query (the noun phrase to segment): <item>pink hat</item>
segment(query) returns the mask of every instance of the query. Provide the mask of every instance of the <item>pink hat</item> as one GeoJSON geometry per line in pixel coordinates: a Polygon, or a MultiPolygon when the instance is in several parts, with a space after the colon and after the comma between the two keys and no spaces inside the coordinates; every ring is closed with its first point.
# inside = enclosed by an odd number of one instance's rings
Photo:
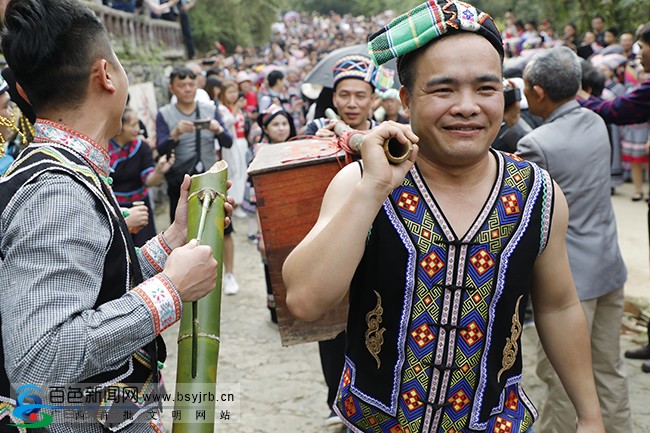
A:
{"type": "Polygon", "coordinates": [[[245,81],[251,81],[251,78],[249,74],[244,71],[239,71],[236,75],[236,80],[237,84],[239,84],[245,81]]]}

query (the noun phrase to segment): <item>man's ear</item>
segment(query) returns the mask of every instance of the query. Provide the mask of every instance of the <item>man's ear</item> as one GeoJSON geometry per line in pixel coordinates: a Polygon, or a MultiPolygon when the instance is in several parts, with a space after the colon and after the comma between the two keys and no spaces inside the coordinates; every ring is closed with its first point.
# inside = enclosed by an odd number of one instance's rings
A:
{"type": "Polygon", "coordinates": [[[534,85],[533,88],[533,90],[539,100],[541,101],[545,100],[545,92],[543,88],[538,85],[534,85]]]}
{"type": "Polygon", "coordinates": [[[16,84],[16,89],[18,93],[27,103],[31,105],[31,103],[25,91],[21,85],[16,81],[15,86],[16,84]]]}
{"type": "Polygon", "coordinates": [[[338,103],[338,97],[336,91],[334,91],[332,95],[332,102],[333,106],[337,109],[337,111],[339,110],[338,103]]]}
{"type": "Polygon", "coordinates": [[[101,59],[97,61],[98,63],[98,78],[100,85],[110,93],[114,94],[117,90],[112,79],[112,65],[105,59],[101,59]]]}
{"type": "Polygon", "coordinates": [[[401,86],[399,92],[399,94],[402,105],[405,109],[409,109],[410,107],[409,108],[410,101],[408,91],[405,86],[401,86]]]}

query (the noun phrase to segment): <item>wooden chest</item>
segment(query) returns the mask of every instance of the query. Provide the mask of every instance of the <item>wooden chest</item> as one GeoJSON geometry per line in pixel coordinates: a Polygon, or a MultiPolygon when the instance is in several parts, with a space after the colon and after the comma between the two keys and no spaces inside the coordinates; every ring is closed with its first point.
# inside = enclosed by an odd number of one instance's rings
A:
{"type": "Polygon", "coordinates": [[[344,299],[341,304],[318,320],[313,322],[305,322],[294,318],[288,310],[286,304],[286,290],[282,278],[282,266],[287,256],[312,228],[318,217],[323,196],[331,180],[344,164],[344,153],[338,151],[334,144],[326,140],[311,139],[264,146],[259,151],[249,168],[248,173],[252,177],[257,199],[257,205],[270,271],[272,286],[274,292],[281,337],[284,346],[329,339],[333,338],[345,328],[348,309],[348,298],[344,299]]]}

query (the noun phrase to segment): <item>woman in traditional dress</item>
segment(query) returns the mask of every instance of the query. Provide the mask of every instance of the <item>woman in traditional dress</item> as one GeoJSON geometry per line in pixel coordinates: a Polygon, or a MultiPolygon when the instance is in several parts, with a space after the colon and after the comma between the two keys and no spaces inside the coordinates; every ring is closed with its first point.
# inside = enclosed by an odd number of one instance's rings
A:
{"type": "Polygon", "coordinates": [[[128,108],[124,112],[122,118],[122,129],[120,133],[109,141],[108,151],[110,156],[112,187],[120,207],[128,209],[125,213],[125,219],[132,235],[135,246],[142,246],[148,240],[156,235],[153,210],[151,206],[148,187],[160,185],[164,179],[164,175],[174,163],[173,154],[169,161],[164,154],[155,164],[150,147],[142,140],[138,118],[135,112],[128,108]]]}

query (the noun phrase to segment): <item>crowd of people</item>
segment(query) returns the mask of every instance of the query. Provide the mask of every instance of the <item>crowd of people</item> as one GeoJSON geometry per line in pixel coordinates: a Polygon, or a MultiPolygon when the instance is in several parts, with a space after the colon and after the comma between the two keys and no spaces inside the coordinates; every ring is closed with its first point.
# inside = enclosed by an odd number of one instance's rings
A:
{"type": "MultiPolygon", "coordinates": [[[[249,240],[258,244],[265,269],[270,320],[277,321],[263,238],[257,221],[254,185],[246,170],[259,149],[302,136],[333,138],[336,122],[321,115],[325,107],[334,108],[342,122],[364,133],[363,161],[347,165],[331,182],[316,226],[287,259],[284,270],[288,307],[298,319],[313,320],[350,294],[348,330],[319,346],[331,413],[325,423],[344,423],[353,432],[369,431],[374,421],[385,430],[482,431],[508,426],[507,431],[528,432],[539,415],[542,431],[566,432],[578,425],[578,431],[632,432],[627,386],[619,340],[627,273],[618,244],[611,196],[626,169],[636,189],[632,201],[643,201],[650,139],[650,23],[624,33],[595,16],[581,40],[570,22],[558,36],[551,22],[521,21],[509,10],[502,32],[488,15],[459,1],[426,2],[399,18],[389,11],[371,18],[291,12],[275,23],[269,44],[227,52],[219,42],[205,58],[174,67],[168,78],[168,98],[157,113],[155,129],[147,131],[130,108],[123,109],[129,84],[100,24],[73,0],[57,0],[62,28],[48,28],[62,38],[80,20],[90,29],[85,38],[101,47],[94,51],[81,47],[83,60],[101,71],[50,95],[39,83],[59,71],[47,71],[45,54],[26,48],[27,23],[39,21],[19,5],[40,8],[45,0],[11,0],[3,49],[15,77],[13,99],[22,106],[27,100],[39,118],[34,131],[2,123],[2,137],[30,135],[36,144],[18,157],[19,138],[7,147],[0,203],[0,297],[15,289],[16,266],[30,278],[28,293],[44,290],[51,296],[1,304],[1,321],[17,320],[17,309],[47,316],[48,329],[25,341],[3,334],[0,361],[0,397],[8,383],[47,378],[23,371],[25,361],[42,370],[56,361],[54,351],[38,359],[30,348],[65,337],[78,371],[58,363],[53,371],[68,381],[102,373],[113,377],[139,347],[155,362],[159,333],[180,317],[179,300],[192,301],[206,295],[214,280],[196,276],[213,273],[216,265],[203,248],[185,241],[188,175],[202,173],[220,159],[228,161],[231,199],[226,210],[236,218],[225,230],[223,293],[234,296],[239,290],[234,262],[233,230],[246,230],[249,240]],[[529,402],[521,386],[521,352],[517,349],[526,307],[531,302],[540,338],[537,372],[549,390],[541,415],[529,402]],[[74,227],[96,227],[102,236],[83,236],[84,251],[93,256],[92,269],[82,269],[77,254],[50,266],[50,261],[76,245],[65,232],[43,226],[35,215],[43,214],[74,227]],[[332,86],[304,86],[308,73],[335,49],[368,42],[369,55],[342,55],[332,61],[332,86]],[[81,359],[77,345],[93,350],[74,336],[90,334],[96,345],[118,326],[119,350],[104,362],[81,359]],[[170,227],[156,236],[150,188],[166,182],[170,227]],[[43,284],[65,292],[96,286],[99,301],[83,296],[61,311],[40,304],[58,296],[43,284]],[[391,138],[417,145],[408,161],[389,166],[380,145],[391,138]],[[401,86],[379,86],[378,70],[395,57],[401,86]],[[98,203],[99,212],[77,208],[80,199],[98,203]],[[47,196],[60,196],[64,209],[49,209],[47,196]],[[121,302],[135,318],[126,323],[115,303],[121,302]],[[114,288],[124,286],[123,272],[134,276],[125,294],[114,288]],[[41,253],[27,260],[33,245],[43,246],[41,253]],[[411,19],[419,21],[416,29],[405,31],[411,19]],[[96,324],[90,330],[80,311],[96,324]],[[105,303],[112,309],[100,318],[105,303]]],[[[174,0],[149,6],[154,14],[185,13],[194,3],[174,0]]],[[[0,114],[16,123],[8,102],[11,83],[0,82],[0,114]]],[[[642,370],[650,373],[650,345],[624,354],[643,361],[642,370]]],[[[47,34],[49,51],[61,55],[61,71],[72,68],[55,38],[47,34]]],[[[136,1],[113,1],[108,5],[131,12],[136,1]]],[[[158,370],[135,373],[137,380],[158,380],[158,370]]]]}
{"type": "Polygon", "coordinates": [[[193,34],[189,12],[196,4],[196,0],[169,0],[165,1],[161,0],[101,0],[104,5],[120,11],[129,13],[146,14],[155,19],[161,19],[180,23],[186,52],[188,59],[194,59],[196,52],[193,34]]]}

